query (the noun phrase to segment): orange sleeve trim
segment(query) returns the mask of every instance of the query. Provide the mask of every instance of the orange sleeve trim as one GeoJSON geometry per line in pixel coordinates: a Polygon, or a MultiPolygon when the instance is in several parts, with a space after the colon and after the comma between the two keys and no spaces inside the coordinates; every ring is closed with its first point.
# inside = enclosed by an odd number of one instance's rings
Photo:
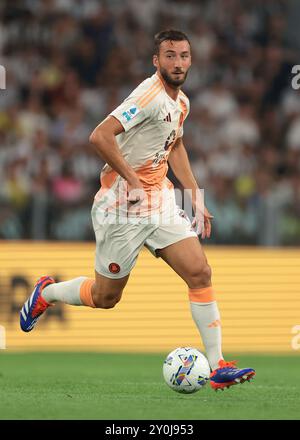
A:
{"type": "Polygon", "coordinates": [[[189,288],[189,298],[191,302],[195,302],[204,303],[212,302],[216,300],[215,293],[211,285],[209,287],[194,289],[189,288]]]}
{"type": "Polygon", "coordinates": [[[159,85],[158,88],[155,88],[152,93],[151,93],[144,99],[139,103],[140,107],[144,108],[150,102],[159,94],[162,89],[161,85],[160,87],[159,85]]]}
{"type": "Polygon", "coordinates": [[[153,90],[157,88],[160,84],[161,83],[157,80],[137,99],[137,104],[138,104],[145,99],[153,92],[153,90]]]}
{"type": "Polygon", "coordinates": [[[95,308],[96,307],[93,301],[92,296],[92,287],[95,281],[94,279],[87,279],[81,284],[80,289],[80,298],[83,305],[88,306],[95,308]]]}

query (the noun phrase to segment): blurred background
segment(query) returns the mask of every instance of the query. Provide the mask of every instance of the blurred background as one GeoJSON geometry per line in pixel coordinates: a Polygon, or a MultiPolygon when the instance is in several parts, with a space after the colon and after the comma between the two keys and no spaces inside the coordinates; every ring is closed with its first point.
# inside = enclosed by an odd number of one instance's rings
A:
{"type": "Polygon", "coordinates": [[[99,173],[103,164],[88,142],[89,132],[144,79],[155,72],[152,62],[154,33],[171,26],[187,32],[192,44],[193,65],[183,89],[191,101],[191,113],[185,124],[184,140],[198,184],[205,190],[207,208],[214,214],[214,232],[209,242],[217,244],[300,245],[300,91],[291,88],[292,66],[300,63],[300,6],[298,1],[262,0],[142,0],[81,1],[77,0],[2,0],[0,6],[0,64],[6,68],[7,80],[6,90],[0,90],[0,239],[94,240],[90,216],[92,202],[99,185],[99,173]]]}

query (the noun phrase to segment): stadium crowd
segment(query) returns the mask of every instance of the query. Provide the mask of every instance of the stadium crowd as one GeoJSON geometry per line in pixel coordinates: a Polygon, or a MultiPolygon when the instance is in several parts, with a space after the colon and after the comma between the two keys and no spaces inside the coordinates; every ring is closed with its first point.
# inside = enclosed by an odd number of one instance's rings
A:
{"type": "Polygon", "coordinates": [[[205,189],[205,203],[214,216],[211,242],[223,244],[300,245],[300,91],[291,87],[291,66],[300,63],[300,52],[291,35],[300,29],[288,26],[290,14],[289,2],[274,0],[201,0],[112,0],[108,1],[88,0],[28,0],[11,2],[6,0],[0,4],[0,64],[5,66],[7,78],[6,90],[0,90],[0,239],[94,240],[90,212],[94,196],[99,186],[99,173],[103,164],[88,142],[89,135],[95,126],[129,94],[136,85],[156,71],[152,65],[153,35],[164,28],[177,28],[187,33],[192,43],[193,65],[183,89],[191,100],[191,112],[184,126],[184,140],[199,186],[205,189]]]}

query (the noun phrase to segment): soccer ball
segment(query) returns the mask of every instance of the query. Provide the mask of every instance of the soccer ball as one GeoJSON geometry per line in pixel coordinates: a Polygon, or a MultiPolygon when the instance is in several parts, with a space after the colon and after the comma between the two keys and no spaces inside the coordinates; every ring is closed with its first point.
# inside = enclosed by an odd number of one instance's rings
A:
{"type": "Polygon", "coordinates": [[[209,379],[210,375],[210,366],[205,356],[200,351],[195,348],[189,347],[180,347],[169,353],[163,364],[163,375],[167,385],[176,392],[189,394],[197,391],[204,387],[209,379]]]}

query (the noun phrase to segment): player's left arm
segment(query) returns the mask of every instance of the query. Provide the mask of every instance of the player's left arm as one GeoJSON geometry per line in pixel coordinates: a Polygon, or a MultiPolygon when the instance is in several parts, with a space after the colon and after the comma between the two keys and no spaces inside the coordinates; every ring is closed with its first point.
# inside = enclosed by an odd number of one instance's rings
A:
{"type": "Polygon", "coordinates": [[[192,171],[186,149],[183,143],[182,136],[176,140],[176,141],[169,155],[168,161],[174,174],[182,185],[184,189],[188,189],[191,190],[192,204],[195,215],[193,226],[204,224],[201,233],[201,238],[210,237],[211,233],[211,220],[213,217],[204,205],[202,198],[202,193],[200,190],[192,171]]]}

